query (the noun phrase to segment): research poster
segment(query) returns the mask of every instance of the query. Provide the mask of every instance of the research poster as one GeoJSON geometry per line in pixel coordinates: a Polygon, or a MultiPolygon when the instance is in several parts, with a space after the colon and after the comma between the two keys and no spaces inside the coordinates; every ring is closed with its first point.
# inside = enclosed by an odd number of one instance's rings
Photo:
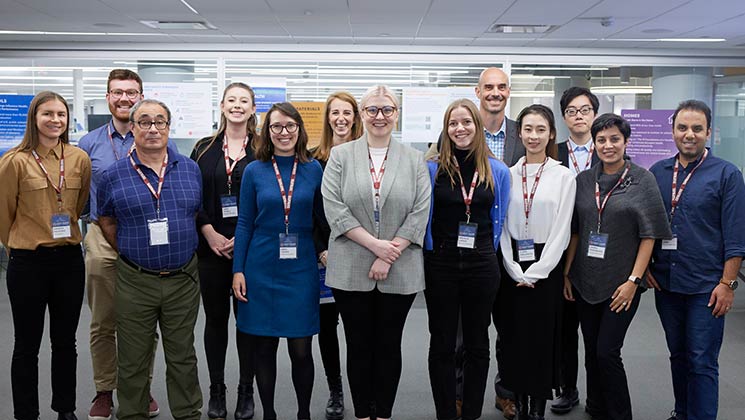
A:
{"type": "Polygon", "coordinates": [[[166,104],[172,113],[169,137],[180,139],[191,139],[204,137],[213,134],[212,109],[212,85],[207,83],[173,82],[159,83],[145,83],[144,94],[145,98],[158,100],[166,104]]]}
{"type": "Polygon", "coordinates": [[[32,95],[0,95],[0,156],[13,147],[20,143],[24,135],[29,105],[34,96],[32,95]]]}
{"type": "Polygon", "coordinates": [[[441,132],[444,114],[450,103],[457,99],[466,98],[472,100],[478,108],[479,102],[473,87],[450,87],[446,88],[430,87],[412,87],[403,89],[402,118],[402,141],[408,143],[429,143],[437,141],[441,132]]]}
{"type": "Polygon", "coordinates": [[[631,134],[626,152],[634,163],[647,169],[660,160],[671,157],[678,152],[672,137],[672,117],[674,110],[632,110],[621,110],[621,116],[628,121],[631,127],[631,134]]]}
{"type": "Polygon", "coordinates": [[[324,116],[323,113],[325,105],[325,102],[292,102],[293,106],[297,109],[303,119],[304,124],[308,137],[308,143],[307,147],[310,149],[317,147],[320,143],[322,129],[324,116]]]}

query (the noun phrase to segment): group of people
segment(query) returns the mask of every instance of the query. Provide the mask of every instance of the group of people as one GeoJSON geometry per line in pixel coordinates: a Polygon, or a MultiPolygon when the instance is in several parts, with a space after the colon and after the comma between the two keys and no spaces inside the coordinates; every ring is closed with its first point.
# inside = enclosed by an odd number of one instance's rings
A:
{"type": "Polygon", "coordinates": [[[200,419],[202,404],[193,334],[201,299],[205,315],[204,345],[210,381],[207,417],[227,419],[225,370],[231,309],[235,317],[239,379],[234,419],[254,417],[253,383],[255,379],[265,420],[277,419],[274,403],[279,338],[286,338],[297,402],[297,419],[309,419],[314,376],[312,339],[317,333],[330,396],[324,413],[328,420],[343,420],[345,411],[337,327],[341,318],[345,333],[348,381],[356,419],[391,419],[402,369],[401,345],[405,320],[418,292],[424,291],[430,335],[428,369],[437,419],[478,419],[482,414],[490,360],[489,325],[497,328],[495,404],[509,420],[544,420],[548,400],[552,411],[563,415],[578,405],[578,328],[583,334],[587,383],[586,410],[593,419],[631,420],[631,399],[620,351],[644,290],[652,287],[670,353],[675,405],[671,420],[717,418],[718,355],[745,248],[745,214],[745,185],[740,171],[705,148],[711,132],[711,110],[702,101],[686,100],[674,112],[672,135],[679,152],[646,170],[634,164],[625,152],[632,129],[620,115],[598,114],[598,99],[588,88],[572,87],[563,93],[560,112],[571,136],[558,143],[555,115],[546,105],[529,105],[512,121],[504,115],[510,92],[508,76],[496,67],[483,70],[475,91],[480,103],[456,99],[444,113],[442,134],[425,154],[392,138],[401,111],[398,96],[386,86],[372,86],[359,101],[346,92],[333,93],[326,102],[321,145],[310,150],[302,115],[289,103],[276,103],[264,116],[259,133],[253,89],[242,82],[230,83],[222,94],[218,132],[197,142],[189,160],[167,142],[172,115],[166,104],[142,96],[142,79],[130,70],[113,70],[108,77],[106,97],[113,120],[80,139],[79,148],[68,144],[68,103],[54,92],[40,92],[30,103],[24,141],[0,159],[0,239],[10,253],[7,279],[15,332],[11,379],[15,419],[38,419],[38,353],[48,307],[52,350],[52,408],[62,420],[75,419],[76,333],[85,287],[91,312],[90,343],[96,393],[88,419],[110,420],[116,389],[119,420],[146,419],[160,412],[150,393],[155,350],[161,341],[165,354],[169,405],[174,419],[200,419]],[[77,220],[89,221],[84,240],[77,220]]]}

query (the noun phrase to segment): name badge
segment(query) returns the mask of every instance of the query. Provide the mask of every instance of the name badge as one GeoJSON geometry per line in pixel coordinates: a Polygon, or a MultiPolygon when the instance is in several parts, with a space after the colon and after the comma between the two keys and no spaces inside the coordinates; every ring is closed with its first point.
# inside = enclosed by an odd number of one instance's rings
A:
{"type": "Polygon", "coordinates": [[[524,262],[535,261],[535,252],[534,241],[531,239],[526,239],[522,240],[517,240],[518,250],[518,256],[519,262],[524,262]]]}
{"type": "Polygon", "coordinates": [[[71,237],[71,223],[69,215],[62,213],[57,213],[52,215],[51,220],[52,231],[52,235],[53,239],[59,239],[71,237]]]}
{"type": "Polygon", "coordinates": [[[677,250],[677,236],[673,236],[673,238],[671,239],[663,239],[661,243],[661,249],[664,250],[677,250]]]}
{"type": "Polygon", "coordinates": [[[319,276],[320,284],[320,304],[329,303],[335,302],[331,289],[325,284],[326,274],[326,268],[320,263],[318,263],[319,276]]]}
{"type": "Polygon", "coordinates": [[[475,242],[477,234],[478,225],[476,223],[472,223],[460,222],[458,232],[457,247],[471,249],[475,248],[475,242]]]}
{"type": "Polygon", "coordinates": [[[148,220],[148,228],[150,236],[150,246],[154,246],[165,245],[169,244],[168,231],[169,233],[168,222],[167,218],[163,218],[161,219],[156,219],[148,220]]]}
{"type": "Polygon", "coordinates": [[[608,234],[602,233],[590,233],[587,255],[589,257],[601,259],[604,259],[604,257],[608,241],[608,234]]]}
{"type": "Polygon", "coordinates": [[[280,233],[279,236],[279,259],[297,259],[297,254],[298,238],[297,234],[291,233],[290,234],[280,233]]]}
{"type": "Polygon", "coordinates": [[[222,211],[222,216],[224,219],[227,218],[238,217],[238,197],[230,195],[221,195],[220,199],[222,211]]]}

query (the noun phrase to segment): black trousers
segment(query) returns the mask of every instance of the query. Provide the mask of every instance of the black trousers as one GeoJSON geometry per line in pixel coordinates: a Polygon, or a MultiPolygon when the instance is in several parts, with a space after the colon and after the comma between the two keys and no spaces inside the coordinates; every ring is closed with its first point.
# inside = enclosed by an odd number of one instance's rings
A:
{"type": "Polygon", "coordinates": [[[50,319],[52,410],[59,412],[73,412],[76,408],[76,333],[84,294],[85,270],[80,244],[54,247],[39,247],[35,251],[11,249],[7,275],[7,285],[13,320],[15,339],[11,367],[11,381],[15,418],[20,420],[37,419],[39,415],[38,382],[38,359],[47,307],[50,319]]]}
{"type": "MultiPolygon", "coordinates": [[[[200,281],[200,288],[205,316],[204,345],[211,384],[221,384],[225,382],[224,376],[226,355],[228,344],[228,330],[230,322],[231,302],[233,306],[234,317],[237,317],[237,303],[232,295],[232,261],[213,254],[199,257],[198,266],[200,281]]],[[[253,384],[254,377],[252,356],[247,339],[236,333],[236,343],[238,351],[239,369],[239,384],[253,384]]]]}
{"type": "Polygon", "coordinates": [[[562,298],[562,339],[561,343],[562,347],[561,352],[561,386],[562,390],[573,389],[577,389],[578,363],[579,321],[576,302],[572,302],[562,298]]]}
{"type": "MultiPolygon", "coordinates": [[[[495,342],[496,375],[494,381],[495,394],[500,398],[514,400],[515,396],[513,392],[504,387],[501,382],[500,371],[500,367],[504,363],[500,347],[500,338],[498,332],[495,342]]],[[[499,314],[500,310],[497,297],[494,302],[492,310],[492,318],[495,329],[499,330],[499,321],[500,323],[499,314]]],[[[502,264],[502,257],[501,250],[497,249],[497,259],[501,267],[502,264]]]]}
{"type": "Polygon", "coordinates": [[[376,289],[369,292],[357,292],[332,289],[338,307],[343,321],[347,347],[347,370],[356,418],[370,417],[371,404],[375,406],[375,413],[378,418],[390,418],[396,395],[402,368],[401,344],[404,324],[416,294],[404,295],[382,293],[376,289]]]}
{"type": "Polygon", "coordinates": [[[425,291],[430,339],[428,362],[430,379],[437,416],[440,420],[456,418],[456,345],[460,314],[463,345],[463,375],[462,416],[464,420],[476,419],[481,416],[490,360],[488,328],[491,322],[490,315],[499,285],[500,271],[493,245],[484,251],[459,249],[454,247],[439,248],[432,252],[425,253],[425,275],[427,286],[425,291]]]}
{"type": "Polygon", "coordinates": [[[339,311],[335,302],[320,304],[320,331],[318,335],[319,346],[325,374],[328,379],[340,378],[341,373],[339,347],[339,343],[337,331],[339,316],[339,311]]]}
{"type": "Polygon", "coordinates": [[[611,420],[632,420],[631,402],[626,375],[621,356],[621,350],[628,329],[638,308],[642,289],[638,288],[629,310],[617,314],[610,310],[611,299],[595,304],[590,304],[583,299],[575,288],[573,294],[577,302],[578,314],[584,340],[585,352],[585,364],[587,379],[587,399],[595,405],[588,408],[593,416],[611,420]]]}
{"type": "MultiPolygon", "coordinates": [[[[262,405],[264,420],[276,420],[277,416],[274,405],[274,401],[277,371],[276,360],[279,341],[279,337],[273,337],[250,335],[238,331],[238,335],[247,335],[254,354],[257,386],[262,405]]],[[[292,380],[296,395],[298,407],[297,419],[310,419],[310,406],[314,377],[314,368],[312,352],[312,335],[311,337],[287,338],[288,351],[291,360],[292,380]]]]}

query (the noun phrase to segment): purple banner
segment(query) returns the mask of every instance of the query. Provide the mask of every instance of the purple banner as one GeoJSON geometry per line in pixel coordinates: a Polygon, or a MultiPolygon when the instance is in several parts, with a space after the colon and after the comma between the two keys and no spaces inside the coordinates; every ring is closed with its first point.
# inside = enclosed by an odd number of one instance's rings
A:
{"type": "Polygon", "coordinates": [[[634,163],[647,169],[660,160],[671,157],[678,152],[672,137],[672,116],[675,110],[622,110],[621,115],[631,125],[631,134],[626,151],[634,163]]]}

